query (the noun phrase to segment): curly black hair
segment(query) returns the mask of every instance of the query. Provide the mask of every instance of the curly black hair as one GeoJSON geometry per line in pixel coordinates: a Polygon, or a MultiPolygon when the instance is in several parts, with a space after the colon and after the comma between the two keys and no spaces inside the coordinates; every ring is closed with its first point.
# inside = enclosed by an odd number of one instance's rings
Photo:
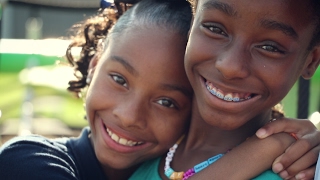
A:
{"type": "Polygon", "coordinates": [[[75,93],[78,98],[82,89],[87,86],[86,80],[88,73],[88,68],[91,60],[96,53],[97,53],[99,41],[103,39],[107,36],[108,32],[113,26],[122,14],[122,13],[128,9],[131,5],[118,2],[113,6],[103,9],[99,9],[97,15],[89,18],[86,20],[78,24],[76,24],[72,27],[75,31],[75,35],[72,37],[72,41],[68,47],[66,51],[66,57],[69,63],[74,69],[74,74],[77,80],[73,80],[69,81],[69,85],[68,90],[75,93]],[[81,47],[81,51],[80,56],[73,55],[71,50],[76,47],[81,47]]]}

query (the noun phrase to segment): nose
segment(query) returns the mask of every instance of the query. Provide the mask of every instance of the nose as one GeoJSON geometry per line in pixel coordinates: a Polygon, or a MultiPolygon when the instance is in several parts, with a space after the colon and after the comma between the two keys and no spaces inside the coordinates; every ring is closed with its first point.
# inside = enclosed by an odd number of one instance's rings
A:
{"type": "Polygon", "coordinates": [[[220,53],[220,56],[218,56],[215,66],[220,73],[221,73],[223,77],[230,80],[233,79],[239,79],[246,78],[250,73],[248,63],[250,57],[251,56],[247,55],[246,50],[236,45],[234,45],[225,50],[225,52],[220,53]]]}
{"type": "Polygon", "coordinates": [[[148,126],[146,120],[148,113],[147,109],[145,108],[146,106],[142,98],[140,97],[131,97],[129,98],[123,99],[113,110],[113,115],[119,120],[121,125],[125,128],[129,128],[144,129],[148,126]]]}

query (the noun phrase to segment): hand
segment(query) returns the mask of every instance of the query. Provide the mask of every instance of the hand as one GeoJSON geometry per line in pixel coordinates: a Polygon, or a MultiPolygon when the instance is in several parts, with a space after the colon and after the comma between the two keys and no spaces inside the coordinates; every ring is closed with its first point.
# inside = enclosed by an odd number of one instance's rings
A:
{"type": "Polygon", "coordinates": [[[283,132],[291,133],[295,133],[298,138],[298,140],[286,149],[285,153],[279,156],[274,162],[272,168],[275,173],[279,173],[280,176],[285,179],[300,180],[306,180],[313,179],[315,172],[315,164],[318,158],[319,153],[320,149],[320,131],[313,125],[311,121],[299,119],[282,118],[267,124],[256,132],[257,137],[264,138],[276,133],[283,132]]]}

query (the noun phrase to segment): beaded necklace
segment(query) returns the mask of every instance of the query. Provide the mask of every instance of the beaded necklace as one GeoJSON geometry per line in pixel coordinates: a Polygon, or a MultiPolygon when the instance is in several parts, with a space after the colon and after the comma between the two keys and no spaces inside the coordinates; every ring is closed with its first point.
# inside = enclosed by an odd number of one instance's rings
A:
{"type": "MultiPolygon", "coordinates": [[[[175,152],[179,145],[183,139],[185,135],[184,135],[169,149],[169,153],[168,151],[165,161],[164,172],[165,176],[172,180],[186,180],[195,174],[199,172],[207,167],[222,157],[225,154],[219,154],[212,157],[196,165],[185,172],[175,172],[170,166],[170,164],[173,158],[175,152]]],[[[287,133],[295,139],[298,140],[298,136],[294,133],[287,133]]],[[[276,118],[274,118],[269,121],[270,122],[272,122],[276,120],[276,118]]],[[[226,152],[226,153],[230,151],[231,149],[226,152]]]]}
{"type": "Polygon", "coordinates": [[[174,180],[186,180],[195,174],[199,172],[207,167],[222,157],[225,154],[219,154],[212,157],[196,165],[185,172],[175,172],[170,166],[170,164],[173,158],[175,152],[178,146],[183,139],[184,138],[184,134],[169,150],[169,151],[167,154],[165,161],[164,172],[167,178],[174,180]]]}

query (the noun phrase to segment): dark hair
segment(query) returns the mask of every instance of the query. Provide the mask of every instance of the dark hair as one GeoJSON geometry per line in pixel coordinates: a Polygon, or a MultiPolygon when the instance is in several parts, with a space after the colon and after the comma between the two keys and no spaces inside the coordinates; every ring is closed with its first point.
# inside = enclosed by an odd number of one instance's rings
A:
{"type": "MultiPolygon", "coordinates": [[[[310,50],[315,46],[320,44],[320,0],[310,0],[309,3],[310,1],[309,6],[311,10],[312,8],[312,14],[311,14],[316,26],[312,39],[309,45],[308,50],[310,50]]],[[[190,3],[192,7],[193,15],[195,12],[197,7],[198,1],[199,0],[188,0],[190,3]]]]}
{"type": "Polygon", "coordinates": [[[188,32],[189,30],[192,17],[190,4],[185,0],[144,0],[139,3],[131,8],[124,14],[123,14],[119,20],[115,25],[109,35],[120,33],[132,26],[135,26],[135,24],[139,24],[139,25],[143,24],[144,27],[150,25],[154,25],[161,26],[167,30],[171,30],[178,31],[182,35],[187,37],[188,32]]]}
{"type": "Polygon", "coordinates": [[[117,18],[116,10],[110,7],[105,9],[97,15],[88,19],[81,24],[76,24],[72,27],[77,30],[75,34],[72,38],[72,41],[68,47],[66,51],[66,57],[69,63],[74,69],[74,74],[77,80],[73,80],[69,81],[69,85],[68,90],[75,93],[75,95],[79,98],[81,90],[86,86],[86,80],[88,73],[88,69],[90,61],[96,53],[98,48],[98,43],[100,39],[104,39],[108,31],[113,25],[116,21],[118,17],[117,18]],[[76,47],[81,47],[80,55],[72,55],[72,49],[76,47]]]}
{"type": "Polygon", "coordinates": [[[312,10],[312,15],[316,24],[316,28],[314,32],[313,37],[310,43],[309,48],[310,49],[311,49],[315,46],[320,44],[320,0],[311,0],[311,4],[310,7],[312,10]]]}
{"type": "Polygon", "coordinates": [[[70,65],[74,67],[74,74],[78,80],[70,80],[68,90],[75,93],[79,97],[81,90],[87,86],[86,81],[89,64],[91,60],[98,50],[98,41],[110,35],[115,39],[114,35],[121,33],[133,26],[137,25],[141,25],[141,21],[145,26],[150,25],[155,25],[160,26],[168,30],[174,30],[187,38],[187,34],[189,30],[192,17],[191,8],[187,0],[143,0],[133,6],[130,4],[119,2],[120,1],[115,2],[115,6],[108,7],[102,10],[95,16],[88,19],[79,25],[75,25],[76,33],[72,40],[72,42],[67,49],[66,54],[67,60],[69,61],[70,65]],[[81,47],[81,52],[79,57],[72,55],[71,50],[75,47],[81,47]]]}

